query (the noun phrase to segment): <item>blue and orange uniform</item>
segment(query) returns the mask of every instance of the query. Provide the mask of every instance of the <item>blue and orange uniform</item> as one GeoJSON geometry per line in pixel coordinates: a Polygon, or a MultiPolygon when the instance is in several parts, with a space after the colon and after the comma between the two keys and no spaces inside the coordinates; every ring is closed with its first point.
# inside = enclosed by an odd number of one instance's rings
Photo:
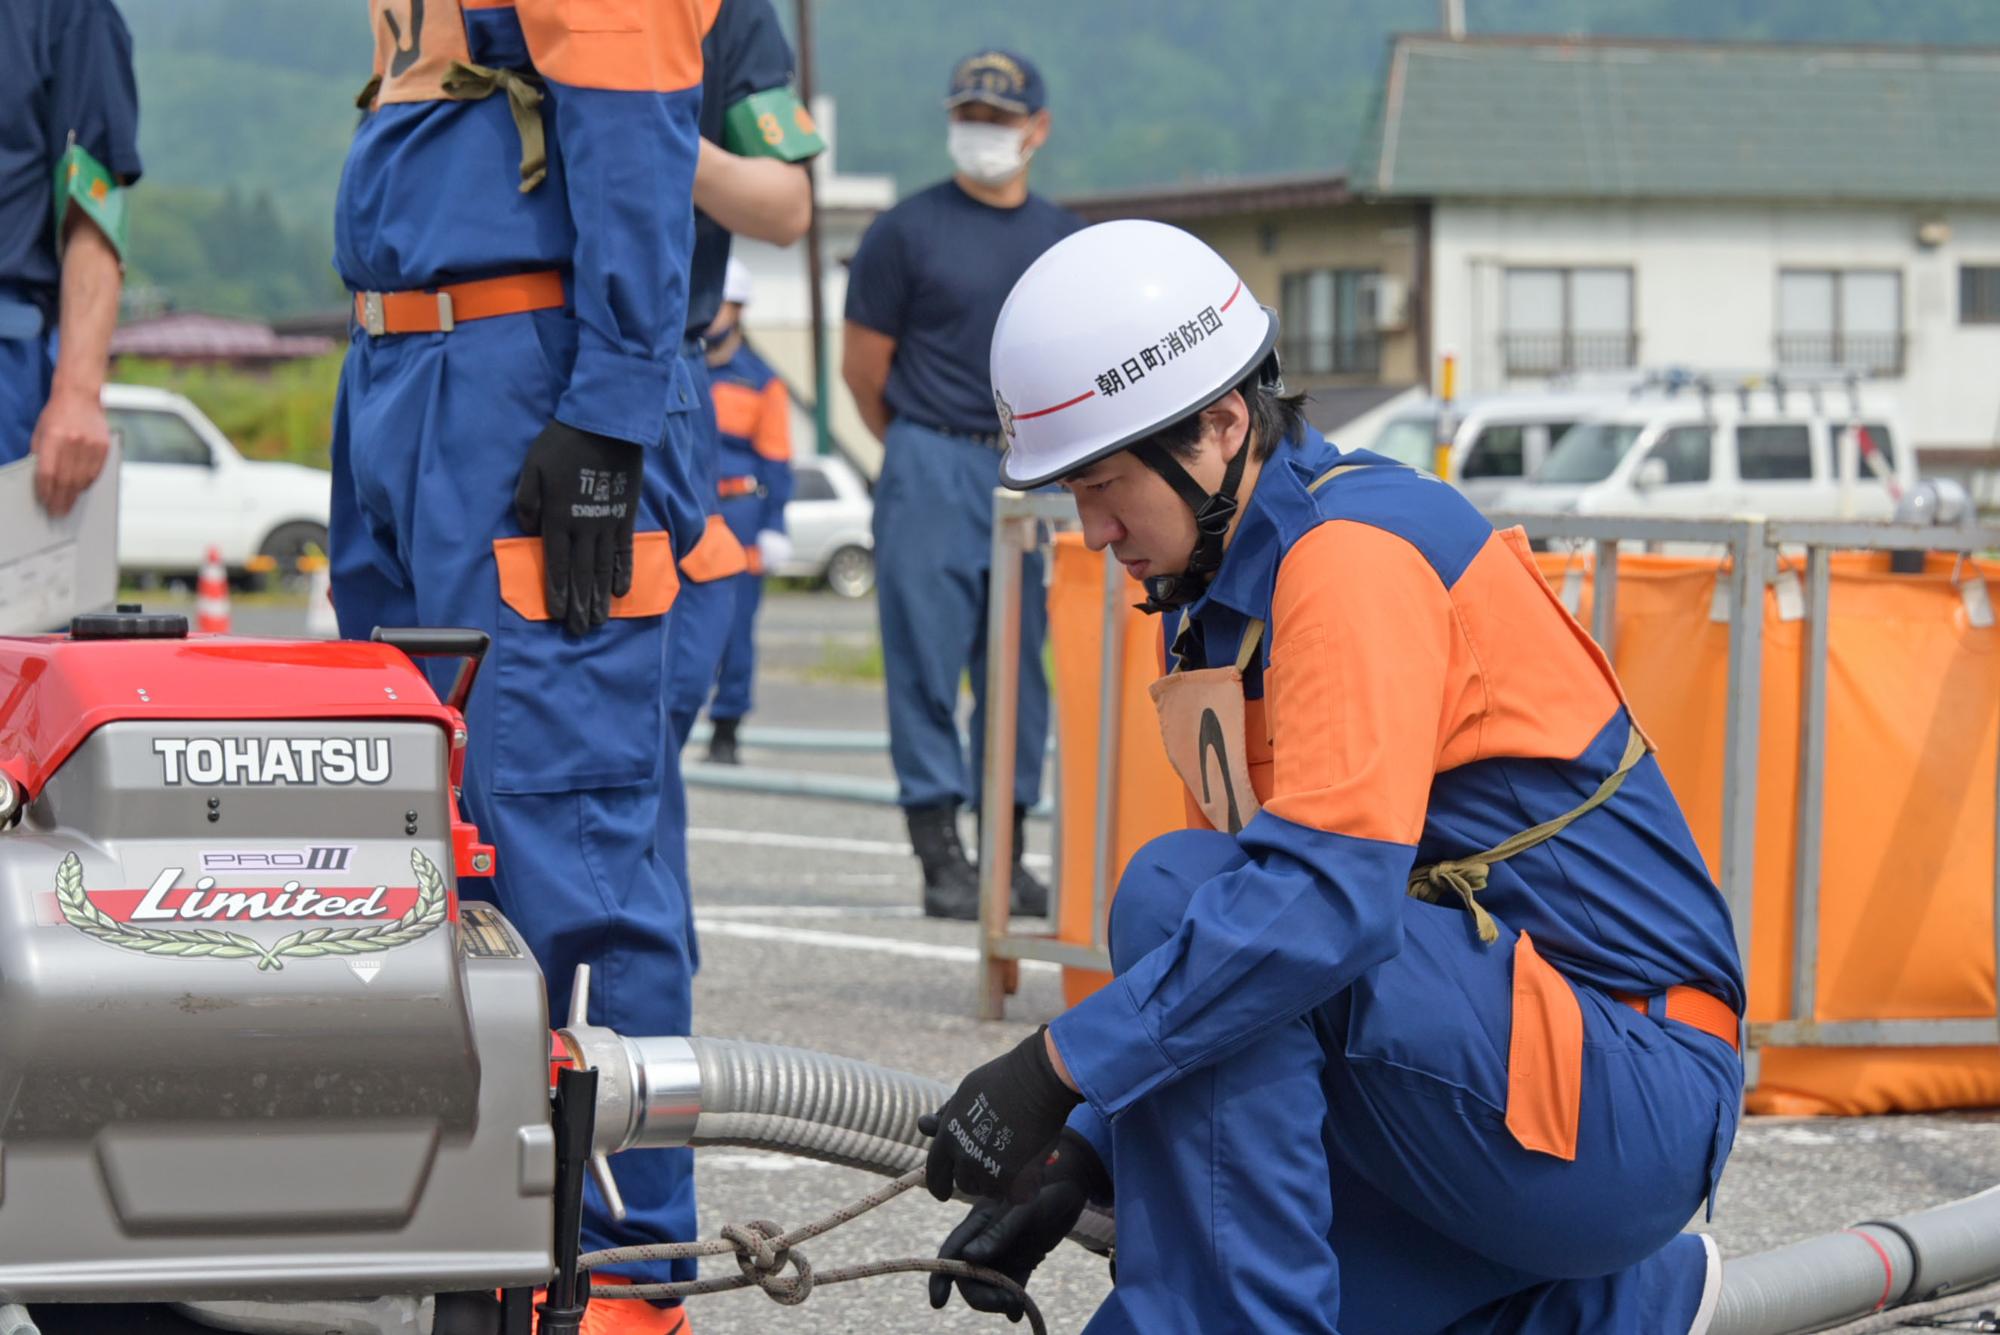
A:
{"type": "Polygon", "coordinates": [[[117,181],[136,182],[142,169],[136,141],[138,110],[130,34],[112,0],[16,0],[0,23],[0,68],[9,74],[0,84],[0,465],[28,455],[35,426],[49,397],[54,369],[61,269],[55,221],[57,168],[71,144],[87,153],[117,181]]]}
{"type": "MultiPolygon", "coordinates": [[[[668,748],[673,767],[667,781],[668,814],[661,831],[669,863],[686,884],[686,798],[677,760],[714,682],[734,617],[739,576],[749,569],[749,557],[719,512],[716,491],[718,438],[715,412],[707,391],[708,367],[699,352],[701,338],[720,310],[732,235],[718,223],[696,209],[696,239],[690,267],[686,335],[696,353],[689,366],[702,392],[694,455],[705,523],[701,544],[681,562],[682,591],[674,611],[667,686],[668,748]]],[[[784,161],[805,161],[824,147],[809,115],[790,90],[794,61],[769,0],[702,0],[709,21],[703,35],[704,81],[699,125],[701,137],[743,156],[772,156],[784,161]]]]}
{"type": "MultiPolygon", "coordinates": [[[[688,1033],[692,975],[684,891],[657,848],[663,796],[667,611],[678,587],[674,564],[701,533],[703,504],[693,481],[694,419],[705,406],[684,351],[701,73],[698,0],[611,5],[534,0],[392,0],[372,5],[377,61],[337,196],[336,267],[356,298],[356,325],[343,369],[333,442],[332,591],[344,637],[366,637],[376,625],[475,626],[493,639],[470,704],[463,807],[498,849],[491,893],[527,940],[547,979],[553,1014],[565,1014],[576,965],[593,966],[591,1022],[635,1034],[688,1033]],[[631,591],[611,604],[610,620],[578,636],[550,618],[543,594],[541,539],[521,533],[513,497],[530,445],[551,420],[639,448],[644,459],[631,591]]],[[[586,1203],[585,1250],[691,1237],[695,1224],[691,1156],[685,1151],[630,1151],[612,1164],[628,1216],[614,1223],[593,1186],[586,1203]]],[[[691,1264],[618,1267],[624,1275],[690,1278],[691,1264]]]]}
{"type": "Polygon", "coordinates": [[[1499,534],[1459,495],[1430,477],[1365,453],[1341,455],[1309,428],[1274,448],[1207,592],[1166,624],[1180,670],[1241,667],[1247,776],[1257,804],[1236,833],[1194,827],[1147,844],[1122,877],[1108,926],[1115,980],[1053,1023],[1049,1031],[1087,1101],[1070,1118],[1112,1168],[1120,1239],[1117,1286],[1089,1331],[1190,1329],[1307,1332],[1683,1332],[1695,1318],[1709,1272],[1703,1240],[1679,1232],[1712,1193],[1732,1141],[1740,1104],[1742,977],[1729,915],[1606,661],[1541,581],[1518,534],[1499,534]],[[1568,817],[1554,837],[1523,847],[1517,835],[1568,817]]]}
{"type": "Polygon", "coordinates": [[[729,632],[709,709],[712,719],[740,719],[752,710],[755,663],[754,622],[761,600],[765,572],[757,545],[760,533],[785,533],[784,510],[793,493],[790,395],[782,379],[744,341],[725,363],[711,369],[711,392],[719,428],[718,494],[721,516],[747,553],[749,569],[730,581],[735,598],[729,632]]]}

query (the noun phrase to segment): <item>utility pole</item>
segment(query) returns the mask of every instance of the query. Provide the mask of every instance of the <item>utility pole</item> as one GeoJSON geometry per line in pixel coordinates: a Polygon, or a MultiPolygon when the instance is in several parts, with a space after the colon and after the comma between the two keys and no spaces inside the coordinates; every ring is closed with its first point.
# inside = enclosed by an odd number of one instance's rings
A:
{"type": "MultiPolygon", "coordinates": [[[[823,456],[832,452],[829,404],[829,373],[827,363],[821,237],[817,180],[821,158],[807,165],[812,210],[806,237],[814,387],[815,452],[823,456]]],[[[814,92],[811,0],[795,0],[800,98],[810,109],[814,92]]]]}
{"type": "MultiPolygon", "coordinates": [[[[1442,16],[1442,27],[1445,35],[1452,40],[1462,40],[1465,36],[1465,21],[1464,0],[1441,0],[1442,16]]],[[[801,0],[802,5],[806,0],[801,0]]]]}

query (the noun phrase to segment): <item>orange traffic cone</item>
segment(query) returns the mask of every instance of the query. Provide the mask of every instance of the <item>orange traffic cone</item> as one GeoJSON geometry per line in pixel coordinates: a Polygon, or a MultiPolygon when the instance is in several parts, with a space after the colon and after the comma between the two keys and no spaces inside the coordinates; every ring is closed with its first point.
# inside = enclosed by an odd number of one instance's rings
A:
{"type": "Polygon", "coordinates": [[[208,548],[197,586],[197,630],[225,635],[231,628],[231,611],[227,576],[221,561],[218,548],[212,545],[208,548]]]}
{"type": "Polygon", "coordinates": [[[304,633],[309,639],[339,639],[339,629],[331,594],[328,558],[314,546],[299,560],[299,568],[309,576],[304,633]]]}

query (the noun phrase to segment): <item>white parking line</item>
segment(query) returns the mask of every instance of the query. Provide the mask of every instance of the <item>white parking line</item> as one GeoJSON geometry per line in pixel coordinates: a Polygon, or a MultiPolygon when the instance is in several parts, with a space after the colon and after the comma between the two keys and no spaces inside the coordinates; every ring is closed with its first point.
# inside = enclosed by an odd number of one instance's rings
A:
{"type": "Polygon", "coordinates": [[[770,904],[766,905],[706,905],[699,911],[702,919],[800,918],[805,919],[866,919],[917,918],[922,916],[921,908],[914,905],[803,905],[770,904]]]}
{"type": "MultiPolygon", "coordinates": [[[[914,855],[911,846],[905,842],[706,827],[690,827],[687,833],[690,842],[700,842],[907,857],[914,855]]],[[[1047,855],[1031,852],[1024,857],[1025,864],[1040,870],[1048,870],[1052,861],[1047,855]]]]}
{"type": "MultiPolygon", "coordinates": [[[[930,943],[722,919],[698,913],[695,920],[698,931],[709,935],[884,954],[946,963],[976,963],[980,956],[972,947],[942,945],[930,943]]],[[[1047,961],[1022,960],[1024,970],[1049,971],[1060,967],[1047,961]]]]}

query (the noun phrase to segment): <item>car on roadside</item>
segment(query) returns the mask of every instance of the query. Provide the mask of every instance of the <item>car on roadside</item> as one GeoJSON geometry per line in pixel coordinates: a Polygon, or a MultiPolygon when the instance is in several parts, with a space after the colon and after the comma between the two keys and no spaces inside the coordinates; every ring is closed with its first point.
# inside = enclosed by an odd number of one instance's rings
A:
{"type": "Polygon", "coordinates": [[[1452,406],[1445,421],[1446,406],[1430,399],[1386,420],[1367,449],[1425,471],[1436,469],[1440,436],[1446,436],[1450,452],[1443,476],[1482,509],[1535,473],[1559,438],[1574,425],[1619,405],[1620,399],[1612,394],[1568,391],[1500,393],[1469,398],[1452,406]]]}
{"type": "Polygon", "coordinates": [[[180,393],[149,387],[110,383],[103,391],[103,405],[122,450],[118,552],[120,569],[132,574],[180,577],[197,573],[212,545],[232,578],[266,570],[281,581],[296,577],[299,559],[314,549],[326,549],[331,497],[331,473],[301,465],[246,459],[203,412],[180,393]]]}
{"type": "Polygon", "coordinates": [[[841,596],[858,599],[874,591],[875,563],[872,547],[872,501],[866,484],[852,465],[838,455],[800,454],[793,458],[794,494],[785,509],[785,521],[793,549],[790,559],[769,573],[781,577],[808,579],[821,582],[841,596]]]}

